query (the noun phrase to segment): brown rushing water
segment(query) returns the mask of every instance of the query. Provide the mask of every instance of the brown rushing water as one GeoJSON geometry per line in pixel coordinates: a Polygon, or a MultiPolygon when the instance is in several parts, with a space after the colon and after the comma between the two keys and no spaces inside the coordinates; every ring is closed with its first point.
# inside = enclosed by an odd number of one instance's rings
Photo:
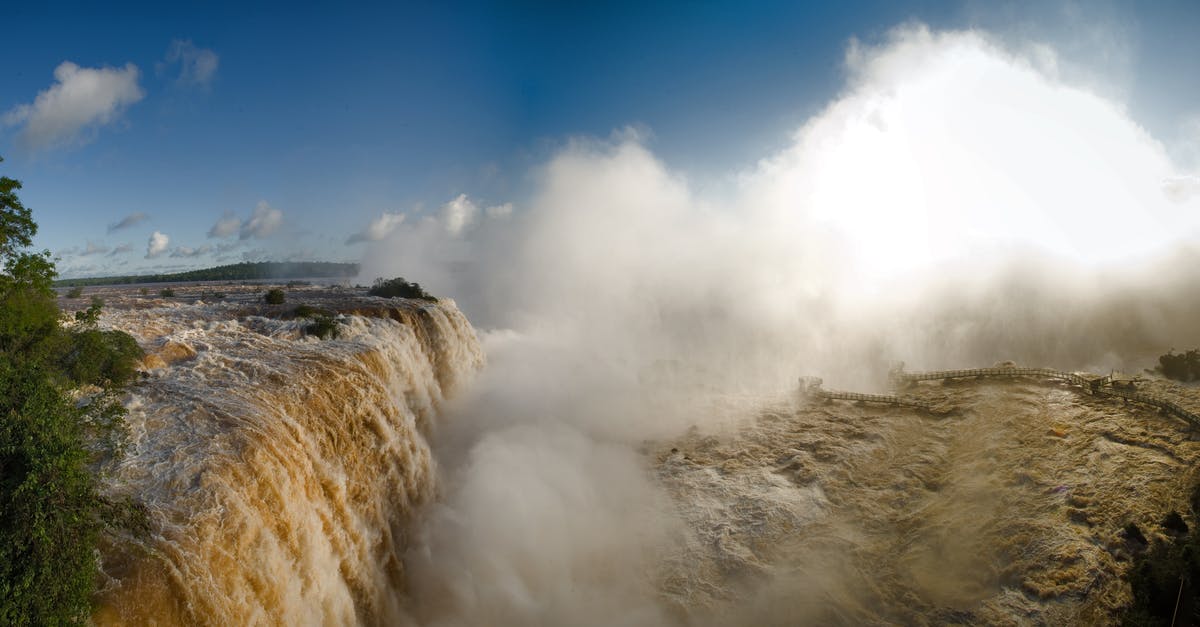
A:
{"type": "MultiPolygon", "coordinates": [[[[1126,523],[1135,522],[1150,537],[1163,535],[1159,523],[1169,511],[1180,511],[1194,524],[1186,506],[1200,450],[1184,423],[1132,404],[1081,395],[1069,387],[1020,380],[923,385],[914,393],[948,412],[939,416],[901,408],[858,406],[842,402],[819,405],[783,405],[766,411],[743,428],[721,435],[692,434],[656,452],[658,476],[671,492],[692,534],[665,569],[663,596],[694,622],[721,624],[1101,624],[1114,622],[1114,611],[1128,602],[1128,587],[1122,580],[1132,549],[1119,534],[1126,523]]],[[[1198,406],[1189,389],[1154,381],[1155,392],[1198,406]]]]}
{"type": "Polygon", "coordinates": [[[100,624],[383,624],[401,621],[407,522],[416,508],[434,495],[433,467],[427,436],[439,403],[483,363],[473,330],[451,302],[387,301],[310,288],[290,289],[289,300],[371,314],[346,317],[341,339],[322,341],[301,336],[302,321],[268,317],[293,308],[259,306],[263,287],[176,288],[176,299],[138,297],[136,288],[93,290],[109,301],[102,323],[134,334],[148,351],[148,377],[133,387],[128,401],[130,438],[126,457],[108,476],[107,489],[147,505],[150,535],[122,538],[102,550],[105,579],[94,621],[100,624]],[[210,296],[215,289],[229,292],[220,300],[210,296]]]}
{"type": "MultiPolygon", "coordinates": [[[[912,392],[940,409],[936,412],[831,403],[737,401],[739,421],[697,415],[704,428],[642,446],[646,468],[663,494],[660,516],[680,523],[654,554],[657,565],[642,584],[661,607],[646,623],[713,624],[1105,624],[1129,598],[1123,577],[1133,549],[1119,533],[1131,521],[1154,539],[1167,512],[1179,511],[1194,525],[1186,504],[1200,450],[1185,424],[1136,405],[1081,395],[1070,387],[1025,379],[921,385],[912,392]]],[[[441,492],[430,434],[444,400],[467,382],[484,361],[474,331],[454,305],[372,299],[348,289],[292,288],[287,306],[260,305],[263,286],[181,286],[173,300],[140,295],[136,287],[88,289],[109,301],[101,324],[130,331],[147,348],[146,377],[128,395],[130,434],[126,458],[106,471],[106,490],[145,504],[151,532],[114,538],[102,548],[104,580],[96,624],[411,624],[412,587],[405,562],[419,512],[441,492]],[[302,302],[346,313],[340,340],[307,339],[288,311],[302,302]]],[[[1194,390],[1155,380],[1145,386],[1199,409],[1194,390]]],[[[604,624],[604,615],[587,615],[579,624],[604,624]]],[[[448,624],[467,624],[449,614],[438,619],[448,624]]]]}

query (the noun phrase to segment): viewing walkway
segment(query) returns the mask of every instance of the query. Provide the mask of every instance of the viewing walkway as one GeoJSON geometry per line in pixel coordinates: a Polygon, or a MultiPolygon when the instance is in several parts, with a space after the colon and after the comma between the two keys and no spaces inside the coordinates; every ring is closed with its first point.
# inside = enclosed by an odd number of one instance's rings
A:
{"type": "MultiPolygon", "coordinates": [[[[923,381],[937,380],[1030,377],[1063,381],[1078,388],[1085,393],[1093,395],[1120,398],[1127,402],[1132,401],[1157,408],[1163,413],[1177,417],[1194,426],[1200,427],[1200,416],[1170,399],[1136,389],[1136,380],[1116,380],[1111,376],[1099,376],[1086,373],[1073,373],[1044,368],[1029,368],[1013,366],[917,372],[904,372],[902,364],[889,373],[889,379],[894,389],[901,389],[923,381]]],[[[830,400],[846,400],[911,407],[929,410],[931,405],[911,397],[900,395],[884,395],[826,390],[822,388],[822,380],[815,377],[800,377],[801,394],[809,397],[830,400]]]]}
{"type": "Polygon", "coordinates": [[[1072,373],[1044,368],[1028,368],[1012,366],[999,366],[1001,367],[915,372],[906,372],[900,367],[892,370],[888,375],[894,388],[906,384],[930,380],[943,380],[967,378],[991,378],[1036,377],[1061,380],[1083,388],[1089,391],[1099,389],[1108,384],[1111,378],[1105,376],[1098,376],[1081,373],[1072,373]]]}
{"type": "Polygon", "coordinates": [[[822,387],[822,380],[814,377],[801,377],[801,391],[806,396],[828,400],[846,400],[864,403],[871,403],[910,407],[926,410],[932,410],[932,405],[914,398],[895,395],[870,394],[844,391],[827,390],[822,387]]]}
{"type": "Polygon", "coordinates": [[[988,368],[917,372],[905,372],[902,365],[892,370],[889,376],[894,387],[929,380],[946,380],[960,378],[993,378],[1034,377],[1061,380],[1080,388],[1086,393],[1101,396],[1115,397],[1155,407],[1162,412],[1179,418],[1195,426],[1200,426],[1200,416],[1171,400],[1161,396],[1136,390],[1136,380],[1116,381],[1110,376],[1098,376],[1085,373],[1072,373],[1044,368],[1025,368],[1013,366],[1003,366],[988,368]]]}

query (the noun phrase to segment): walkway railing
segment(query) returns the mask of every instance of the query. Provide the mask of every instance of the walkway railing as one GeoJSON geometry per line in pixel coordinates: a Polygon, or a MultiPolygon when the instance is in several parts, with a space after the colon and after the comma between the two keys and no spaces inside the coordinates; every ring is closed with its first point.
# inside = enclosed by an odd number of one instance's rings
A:
{"type": "Polygon", "coordinates": [[[932,409],[932,405],[926,402],[914,398],[895,395],[869,394],[863,393],[831,390],[827,390],[822,387],[822,380],[814,377],[801,377],[801,392],[807,396],[827,400],[846,400],[865,403],[872,403],[911,407],[926,410],[932,409]]]}
{"type": "MultiPolygon", "coordinates": [[[[900,365],[891,371],[889,378],[893,388],[900,389],[921,381],[969,378],[999,378],[1032,377],[1061,380],[1079,388],[1089,394],[1119,398],[1155,407],[1164,413],[1180,418],[1195,426],[1200,426],[1200,416],[1170,399],[1134,389],[1116,387],[1111,376],[1100,376],[1083,373],[1073,373],[1044,368],[1028,368],[1012,366],[985,368],[916,372],[905,372],[900,365]]],[[[800,381],[801,391],[806,396],[828,400],[847,400],[931,409],[931,404],[906,396],[869,394],[824,390],[821,379],[813,377],[802,377],[800,381]]]]}
{"type": "Polygon", "coordinates": [[[1084,388],[1089,391],[1100,388],[1110,382],[1110,378],[1078,373],[1073,373],[1044,368],[1029,368],[1010,366],[1000,367],[936,371],[916,372],[905,372],[901,368],[893,369],[889,377],[893,386],[929,380],[941,380],[961,378],[1004,377],[1040,377],[1061,380],[1084,388]]]}

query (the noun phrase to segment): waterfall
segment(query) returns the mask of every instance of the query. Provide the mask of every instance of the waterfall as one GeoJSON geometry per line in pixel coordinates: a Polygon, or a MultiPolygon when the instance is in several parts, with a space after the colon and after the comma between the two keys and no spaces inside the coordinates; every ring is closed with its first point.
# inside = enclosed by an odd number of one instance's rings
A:
{"type": "Polygon", "coordinates": [[[121,310],[109,315],[108,324],[134,332],[150,350],[150,377],[133,388],[129,401],[127,454],[106,477],[107,492],[145,504],[150,532],[120,537],[102,548],[103,583],[94,620],[99,624],[394,624],[405,621],[402,598],[405,574],[402,560],[413,510],[436,494],[435,474],[428,438],[440,404],[482,364],[483,357],[471,326],[450,300],[435,304],[393,304],[347,317],[339,340],[323,341],[302,337],[300,322],[236,315],[197,305],[121,310]]]}

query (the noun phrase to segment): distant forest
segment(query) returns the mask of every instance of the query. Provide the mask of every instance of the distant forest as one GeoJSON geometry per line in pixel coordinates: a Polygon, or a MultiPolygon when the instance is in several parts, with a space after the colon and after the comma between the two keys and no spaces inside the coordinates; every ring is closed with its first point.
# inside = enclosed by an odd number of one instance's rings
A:
{"type": "Polygon", "coordinates": [[[65,279],[53,282],[56,287],[84,287],[89,286],[172,282],[260,280],[274,279],[329,278],[348,278],[356,276],[359,270],[357,263],[310,262],[244,262],[210,268],[176,273],[65,279]]]}

